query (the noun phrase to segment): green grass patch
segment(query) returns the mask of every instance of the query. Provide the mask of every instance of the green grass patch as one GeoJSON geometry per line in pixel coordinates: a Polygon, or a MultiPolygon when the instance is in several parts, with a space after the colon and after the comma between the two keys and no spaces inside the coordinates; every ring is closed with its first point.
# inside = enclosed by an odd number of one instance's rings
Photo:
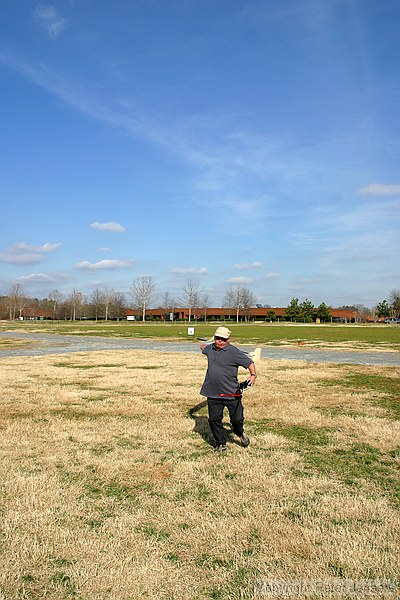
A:
{"type": "MultiPolygon", "coordinates": [[[[260,576],[260,570],[252,564],[234,565],[229,569],[230,565],[225,562],[220,568],[226,570],[231,571],[232,574],[229,580],[225,583],[213,585],[210,590],[205,590],[205,597],[214,600],[225,600],[230,599],[251,600],[255,597],[253,591],[260,576]]],[[[219,566],[216,564],[213,571],[219,566]]]]}
{"type": "MultiPolygon", "coordinates": [[[[239,343],[244,343],[264,345],[278,345],[290,343],[294,345],[299,341],[306,345],[311,342],[326,342],[330,344],[345,342],[359,343],[366,345],[382,346],[383,351],[389,347],[393,349],[400,349],[400,327],[388,327],[384,325],[367,324],[363,325],[323,324],[261,323],[226,323],[232,331],[232,338],[239,343]]],[[[109,337],[146,338],[154,338],[198,342],[196,338],[187,335],[188,323],[133,323],[124,321],[118,322],[63,322],[53,323],[39,322],[31,323],[16,323],[12,322],[0,325],[0,331],[15,330],[25,332],[33,331],[35,332],[109,337]]],[[[191,326],[195,327],[195,335],[208,339],[213,336],[217,323],[208,324],[192,322],[191,326]]]]}
{"type": "Polygon", "coordinates": [[[91,447],[90,450],[91,454],[95,456],[103,456],[115,451],[115,447],[105,444],[98,444],[98,445],[91,447]]]}
{"type": "Polygon", "coordinates": [[[209,489],[202,484],[198,484],[194,487],[187,487],[183,488],[176,493],[174,499],[175,502],[183,502],[188,499],[196,500],[202,502],[207,501],[211,498],[211,493],[209,489]]]}
{"type": "Polygon", "coordinates": [[[63,596],[65,597],[76,598],[76,590],[74,585],[71,579],[67,574],[62,571],[56,571],[51,579],[52,584],[63,592],[63,596]]]}
{"type": "Polygon", "coordinates": [[[64,409],[55,409],[49,410],[47,414],[54,416],[60,416],[69,420],[83,420],[87,419],[91,420],[95,420],[101,415],[94,415],[85,411],[81,411],[75,410],[71,408],[66,408],[64,409]]]}
{"type": "Polygon", "coordinates": [[[86,401],[90,403],[93,403],[102,402],[109,399],[107,396],[96,396],[94,397],[88,397],[82,398],[86,401]]]}
{"type": "Polygon", "coordinates": [[[136,531],[143,534],[147,538],[154,539],[158,541],[167,541],[170,537],[170,533],[164,528],[162,528],[155,524],[151,522],[134,528],[136,531]]]}
{"type": "Polygon", "coordinates": [[[126,367],[127,369],[136,370],[153,370],[162,369],[166,368],[162,365],[142,365],[144,366],[139,366],[129,367],[131,366],[126,367]]]}
{"type": "Polygon", "coordinates": [[[119,503],[127,502],[137,504],[140,493],[149,492],[149,485],[143,484],[140,488],[132,486],[128,486],[114,480],[106,482],[95,479],[85,482],[86,495],[91,498],[96,500],[103,499],[111,499],[116,501],[119,503]]]}
{"type": "Polygon", "coordinates": [[[302,457],[303,467],[294,469],[294,474],[299,477],[309,477],[315,475],[321,475],[331,478],[337,478],[350,487],[358,487],[364,480],[367,484],[372,484],[372,488],[379,488],[382,494],[387,497],[394,506],[400,507],[400,483],[398,475],[398,463],[399,449],[397,448],[389,452],[383,452],[368,444],[355,442],[346,447],[334,447],[330,444],[332,429],[324,428],[314,428],[288,425],[272,420],[248,421],[248,430],[254,433],[270,432],[284,437],[292,442],[291,451],[298,453],[302,457]]]}
{"type": "Polygon", "coordinates": [[[325,415],[332,417],[341,416],[345,416],[356,419],[357,418],[365,418],[365,413],[348,409],[342,406],[328,407],[322,407],[316,406],[311,408],[311,410],[320,414],[325,415]]]}
{"type": "Polygon", "coordinates": [[[246,420],[253,433],[258,434],[269,432],[281,435],[292,441],[310,446],[320,445],[327,445],[330,441],[330,433],[335,430],[331,428],[320,428],[318,429],[310,427],[283,424],[272,419],[260,419],[262,420],[252,421],[246,420]]]}
{"type": "Polygon", "coordinates": [[[339,379],[334,379],[325,381],[319,384],[323,386],[337,386],[343,388],[350,388],[358,391],[366,391],[370,392],[370,396],[366,400],[370,403],[385,409],[390,417],[396,420],[400,419],[400,378],[386,377],[382,375],[369,374],[365,373],[352,372],[339,379]]]}
{"type": "MultiPolygon", "coordinates": [[[[91,381],[86,382],[76,381],[72,381],[60,384],[64,387],[71,387],[79,390],[86,391],[109,392],[111,396],[115,391],[109,388],[99,387],[95,387],[93,381],[95,380],[91,377],[91,381]]],[[[118,394],[123,394],[124,392],[122,391],[118,394]]]]}
{"type": "Polygon", "coordinates": [[[109,368],[122,367],[125,365],[121,364],[104,364],[88,365],[68,363],[58,362],[60,363],[53,363],[54,368],[55,367],[61,367],[75,369],[87,370],[91,369],[104,368],[109,368]]]}
{"type": "Polygon", "coordinates": [[[28,573],[25,573],[21,575],[21,581],[24,583],[34,583],[36,580],[33,576],[28,573]]]}
{"type": "Polygon", "coordinates": [[[129,438],[121,437],[116,439],[116,445],[121,448],[129,450],[136,449],[137,449],[143,445],[143,444],[142,440],[136,437],[134,438],[129,438]]]}

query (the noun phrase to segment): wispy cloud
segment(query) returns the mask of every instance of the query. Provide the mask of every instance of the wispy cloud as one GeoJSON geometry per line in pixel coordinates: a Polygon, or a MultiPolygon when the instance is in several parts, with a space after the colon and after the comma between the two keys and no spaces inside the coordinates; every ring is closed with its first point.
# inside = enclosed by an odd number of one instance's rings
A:
{"type": "Polygon", "coordinates": [[[317,280],[318,279],[304,278],[298,278],[297,280],[296,278],[295,284],[304,285],[315,283],[317,280]]]}
{"type": "Polygon", "coordinates": [[[133,260],[112,260],[105,259],[94,263],[87,261],[81,261],[76,264],[75,268],[89,271],[104,270],[115,270],[123,268],[127,268],[133,265],[135,261],[133,260]]]}
{"type": "Polygon", "coordinates": [[[132,136],[141,136],[147,139],[154,138],[154,141],[160,142],[157,135],[152,135],[152,129],[139,120],[137,116],[133,117],[123,111],[120,105],[116,108],[112,100],[108,100],[104,97],[99,98],[95,92],[48,69],[44,63],[39,64],[32,64],[25,60],[4,52],[0,52],[0,62],[19,73],[23,77],[41,87],[48,93],[58,98],[78,111],[95,120],[122,129],[132,136]]]}
{"type": "MultiPolygon", "coordinates": [[[[293,152],[288,152],[294,143],[293,137],[283,134],[271,138],[260,135],[239,132],[233,122],[237,115],[228,117],[218,114],[188,116],[183,123],[172,118],[159,119],[146,115],[145,109],[137,110],[135,102],[120,102],[115,96],[99,95],[98,90],[88,88],[87,84],[70,80],[49,69],[45,64],[34,64],[0,52],[0,61],[85,115],[100,122],[125,131],[131,137],[153,143],[168,154],[173,154],[176,160],[182,161],[191,167],[190,184],[192,203],[213,211],[224,218],[227,227],[234,232],[240,222],[242,229],[254,231],[264,226],[266,218],[274,214],[276,201],[274,195],[260,193],[259,183],[268,183],[269,190],[276,180],[281,181],[301,163],[298,156],[293,160],[293,152]]],[[[126,229],[113,229],[113,225],[95,222],[90,226],[99,231],[123,231],[126,229]]],[[[306,168],[316,163],[314,159],[307,162],[306,168]]]]}
{"type": "Polygon", "coordinates": [[[69,280],[70,279],[67,275],[63,274],[51,274],[51,275],[39,272],[41,273],[32,273],[28,275],[20,276],[14,280],[21,283],[34,284],[40,284],[45,283],[43,284],[49,283],[54,284],[69,280]]]}
{"type": "Polygon", "coordinates": [[[54,244],[46,243],[40,246],[29,244],[25,242],[20,242],[14,244],[4,252],[0,254],[0,262],[10,264],[31,265],[41,263],[45,253],[54,252],[62,245],[58,243],[54,244]]]}
{"type": "Polygon", "coordinates": [[[96,222],[91,223],[90,227],[98,231],[106,231],[119,233],[124,232],[126,232],[126,228],[122,225],[118,223],[113,221],[104,223],[96,222]]]}
{"type": "Polygon", "coordinates": [[[61,243],[46,243],[40,246],[35,245],[24,242],[19,242],[21,243],[17,243],[12,247],[19,251],[45,252],[45,253],[49,252],[53,252],[57,250],[61,245],[61,243]]]}
{"type": "Polygon", "coordinates": [[[40,254],[34,253],[28,253],[14,252],[11,250],[0,254],[0,262],[5,263],[19,265],[31,265],[41,263],[44,257],[40,254]]]}
{"type": "Polygon", "coordinates": [[[325,233],[325,239],[328,239],[329,231],[337,236],[338,232],[353,232],[353,235],[358,233],[362,234],[366,231],[377,232],[385,236],[391,231],[396,228],[396,222],[398,222],[400,213],[400,200],[394,198],[392,199],[386,199],[379,202],[375,200],[369,200],[359,204],[350,204],[339,211],[333,206],[327,207],[323,210],[315,210],[315,217],[320,225],[324,225],[328,229],[325,233]]]}
{"type": "Polygon", "coordinates": [[[251,263],[237,264],[236,264],[232,267],[236,270],[256,269],[260,269],[263,268],[263,263],[259,261],[255,261],[251,263]]]}
{"type": "Polygon", "coordinates": [[[184,125],[174,120],[157,121],[134,109],[134,104],[117,102],[114,97],[99,96],[97,92],[78,83],[67,79],[48,69],[45,64],[33,64],[4,53],[0,53],[0,61],[45,90],[91,118],[123,130],[133,137],[150,141],[193,167],[195,171],[190,187],[199,192],[201,199],[195,196],[196,201],[226,214],[232,215],[232,222],[239,218],[254,221],[273,213],[273,202],[270,197],[249,190],[257,180],[272,182],[277,176],[280,180],[283,175],[293,171],[294,165],[299,165],[299,159],[291,160],[288,154],[288,146],[294,142],[281,134],[278,139],[267,139],[261,135],[232,134],[232,122],[220,115],[203,116],[197,115],[186,119],[184,125]]]}
{"type": "Polygon", "coordinates": [[[400,184],[372,183],[360,189],[358,193],[362,195],[379,196],[387,196],[400,195],[400,184]]]}
{"type": "Polygon", "coordinates": [[[248,284],[253,282],[253,278],[247,277],[235,277],[228,279],[227,282],[233,284],[248,284]]]}
{"type": "Polygon", "coordinates": [[[175,267],[172,269],[172,273],[183,274],[206,274],[208,270],[204,267],[199,268],[191,267],[175,267]]]}
{"type": "Polygon", "coordinates": [[[58,38],[62,31],[66,28],[67,24],[67,20],[60,16],[56,8],[50,5],[38,4],[33,12],[34,17],[38,20],[47,32],[50,38],[54,40],[58,38]]]}

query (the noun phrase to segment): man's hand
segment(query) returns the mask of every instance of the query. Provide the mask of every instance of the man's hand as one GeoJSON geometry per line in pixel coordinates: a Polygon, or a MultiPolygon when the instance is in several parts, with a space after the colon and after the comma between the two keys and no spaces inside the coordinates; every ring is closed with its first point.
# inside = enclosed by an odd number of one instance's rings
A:
{"type": "Polygon", "coordinates": [[[257,377],[255,373],[254,374],[250,374],[250,375],[247,380],[247,385],[250,386],[254,385],[256,378],[257,377]]]}

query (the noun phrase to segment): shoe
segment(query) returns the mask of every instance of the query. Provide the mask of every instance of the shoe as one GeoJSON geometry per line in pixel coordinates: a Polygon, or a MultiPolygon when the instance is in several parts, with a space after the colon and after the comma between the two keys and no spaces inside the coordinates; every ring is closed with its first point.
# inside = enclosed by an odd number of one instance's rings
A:
{"type": "Polygon", "coordinates": [[[214,452],[219,453],[221,453],[227,450],[227,449],[226,445],[225,445],[219,444],[221,445],[217,445],[214,449],[214,452]]]}
{"type": "Polygon", "coordinates": [[[249,437],[244,434],[240,437],[240,438],[242,445],[245,448],[249,446],[250,442],[250,441],[249,437]]]}

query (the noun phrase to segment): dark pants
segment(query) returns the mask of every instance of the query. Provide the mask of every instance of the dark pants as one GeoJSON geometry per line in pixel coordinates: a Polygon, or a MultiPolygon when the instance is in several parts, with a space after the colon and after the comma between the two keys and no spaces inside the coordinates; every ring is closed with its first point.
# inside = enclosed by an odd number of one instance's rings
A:
{"type": "Polygon", "coordinates": [[[228,408],[230,420],[233,432],[240,438],[243,434],[244,415],[242,401],[242,396],[237,397],[209,398],[207,400],[208,406],[209,424],[217,445],[226,445],[226,435],[222,424],[224,408],[228,408]]]}

